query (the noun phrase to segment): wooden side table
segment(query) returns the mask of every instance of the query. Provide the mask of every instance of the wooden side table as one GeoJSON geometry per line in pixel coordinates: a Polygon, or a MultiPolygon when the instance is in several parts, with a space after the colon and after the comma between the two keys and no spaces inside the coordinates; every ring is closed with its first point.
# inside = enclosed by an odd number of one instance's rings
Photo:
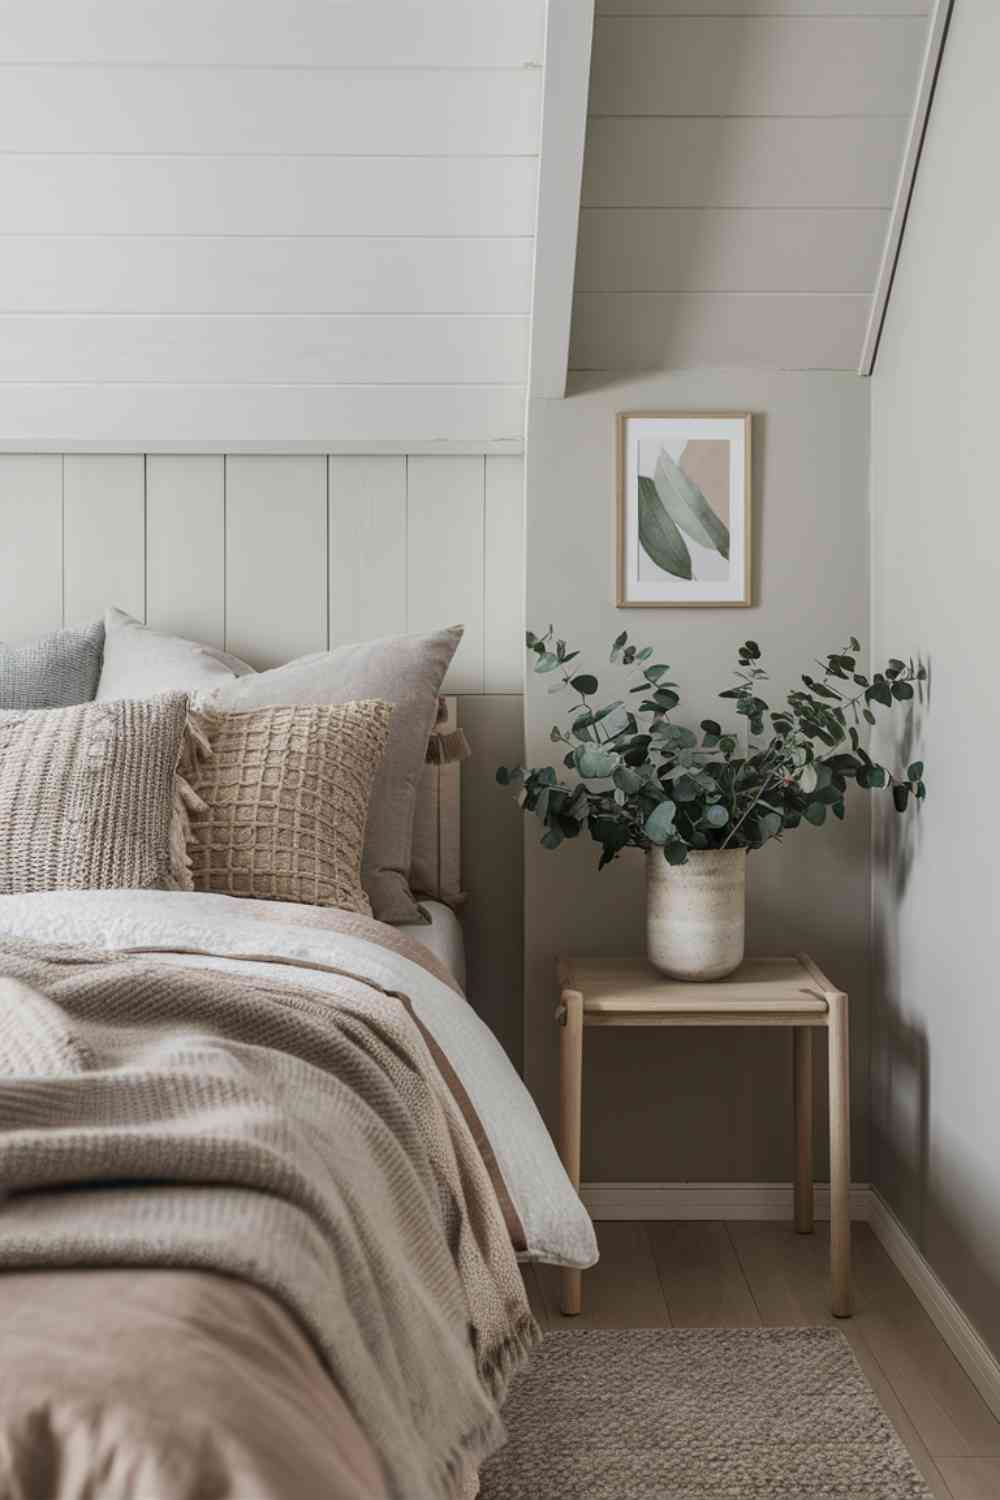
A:
{"type": "MultiPolygon", "coordinates": [[[[851,1313],[849,1188],[850,1158],[848,996],[828,981],[807,954],[790,957],[747,959],[731,977],[717,982],[693,983],[669,980],[643,959],[561,958],[557,967],[561,995],[556,1017],[561,1026],[560,1155],[575,1188],[580,1189],[583,1032],[589,1026],[764,1026],[793,1028],[796,1164],[794,1183],[794,1216],[797,1232],[808,1233],[813,1230],[813,1178],[812,1145],[813,1103],[812,1045],[814,1028],[826,1029],[829,1059],[829,1117],[831,1173],[831,1258],[832,1314],[841,1318],[851,1313]]],[[[566,1270],[562,1273],[562,1311],[568,1315],[579,1314],[582,1304],[582,1272],[566,1270]]]]}

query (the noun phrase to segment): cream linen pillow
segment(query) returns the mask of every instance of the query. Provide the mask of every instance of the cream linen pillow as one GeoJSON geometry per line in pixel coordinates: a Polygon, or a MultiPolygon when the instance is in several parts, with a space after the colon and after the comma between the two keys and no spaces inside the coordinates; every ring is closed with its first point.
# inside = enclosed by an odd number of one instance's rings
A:
{"type": "Polygon", "coordinates": [[[149,701],[91,704],[47,710],[0,712],[0,894],[63,889],[155,888],[192,889],[185,851],[185,815],[177,769],[187,720],[187,696],[175,693],[149,701]]]}
{"type": "Polygon", "coordinates": [[[106,610],[104,626],[104,658],[96,694],[97,701],[148,698],[171,691],[208,692],[253,670],[247,663],[214,647],[154,630],[116,607],[106,610]]]}
{"type": "Polygon", "coordinates": [[[252,898],[307,903],[371,915],[371,907],[360,880],[365,831],[373,783],[384,753],[393,709],[382,701],[362,701],[338,706],[277,706],[242,712],[203,711],[194,718],[184,769],[193,794],[190,850],[194,887],[199,890],[252,898]]]}
{"type": "Polygon", "coordinates": [[[408,884],[416,791],[425,763],[429,736],[435,723],[442,681],[463,634],[462,627],[456,626],[426,635],[384,638],[298,659],[286,665],[228,682],[200,704],[217,709],[242,710],[281,705],[335,705],[374,698],[394,706],[385,756],[373,790],[362,878],[376,918],[389,923],[418,923],[426,921],[408,884]]]}

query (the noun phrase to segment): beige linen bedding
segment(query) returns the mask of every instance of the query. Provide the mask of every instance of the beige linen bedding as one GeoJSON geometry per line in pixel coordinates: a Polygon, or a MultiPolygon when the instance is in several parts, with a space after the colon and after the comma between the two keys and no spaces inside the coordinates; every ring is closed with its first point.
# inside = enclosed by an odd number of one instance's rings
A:
{"type": "MultiPolygon", "coordinates": [[[[0,946],[0,1176],[10,1194],[0,1212],[0,1310],[32,1276],[55,1327],[43,1350],[23,1315],[3,1324],[0,1496],[65,1499],[54,1478],[89,1468],[109,1442],[102,1484],[79,1495],[146,1500],[142,1488],[110,1488],[116,1465],[160,1464],[148,1500],[202,1500],[202,1493],[247,1500],[280,1495],[308,1500],[317,1433],[309,1362],[300,1371],[304,1429],[288,1425],[286,1451],[275,1451],[267,1419],[253,1420],[257,1393],[266,1406],[268,1383],[253,1374],[273,1359],[273,1342],[236,1335],[256,1390],[243,1418],[223,1415],[226,1335],[255,1320],[271,1293],[306,1332],[378,1458],[386,1494],[396,1500],[447,1500],[466,1492],[470,1470],[503,1439],[497,1408],[510,1375],[538,1335],[523,1295],[502,1211],[472,1136],[405,1000],[346,974],[332,974],[324,992],[219,969],[184,969],[152,954],[118,955],[4,940],[0,946]],[[107,1300],[108,1358],[88,1382],[58,1332],[60,1318],[71,1319],[74,1296],[92,1323],[107,1300]],[[153,1393],[169,1372],[139,1358],[144,1329],[153,1325],[176,1354],[177,1381],[159,1411],[153,1393]],[[17,1464],[42,1452],[56,1466],[17,1489],[17,1464]],[[125,1299],[98,1267],[117,1268],[141,1302],[133,1320],[125,1299]],[[220,1287],[233,1291],[239,1305],[218,1316],[220,1287]],[[197,1488],[213,1464],[221,1466],[215,1489],[197,1488]],[[18,1358],[11,1360],[10,1327],[19,1330],[18,1358]],[[170,1317],[197,1340],[169,1332],[170,1317]]],[[[383,1499],[363,1469],[372,1459],[330,1406],[330,1500],[383,1499]]],[[[297,1335],[271,1325],[281,1348],[297,1335]]]]}
{"type": "Polygon", "coordinates": [[[210,1273],[161,1270],[14,1271],[0,1276],[0,1495],[3,1500],[389,1500],[379,1461],[305,1334],[276,1299],[246,1282],[210,1273]]]}

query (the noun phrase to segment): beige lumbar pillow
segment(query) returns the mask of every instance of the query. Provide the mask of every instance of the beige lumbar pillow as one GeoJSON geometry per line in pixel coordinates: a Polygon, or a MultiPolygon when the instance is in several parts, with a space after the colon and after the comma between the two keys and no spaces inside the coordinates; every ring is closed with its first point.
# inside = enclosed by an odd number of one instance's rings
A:
{"type": "Polygon", "coordinates": [[[384,702],[368,700],[334,707],[282,705],[241,712],[203,711],[193,717],[184,769],[193,794],[190,854],[195,889],[243,897],[300,902],[370,914],[371,908],[361,882],[361,866],[372,786],[385,749],[393,709],[384,702]]]}
{"type": "Polygon", "coordinates": [[[362,877],[376,918],[389,923],[419,923],[426,920],[408,884],[417,786],[424,769],[429,737],[434,727],[442,682],[463,634],[462,628],[457,626],[420,636],[392,637],[339,647],[221,685],[205,704],[214,709],[245,710],[282,705],[333,705],[374,698],[395,706],[384,760],[374,788],[362,877]]]}
{"type": "Polygon", "coordinates": [[[186,827],[185,788],[177,769],[187,721],[186,695],[173,694],[147,701],[97,703],[45,710],[0,712],[0,894],[63,889],[157,888],[192,889],[185,848],[186,827]]]}

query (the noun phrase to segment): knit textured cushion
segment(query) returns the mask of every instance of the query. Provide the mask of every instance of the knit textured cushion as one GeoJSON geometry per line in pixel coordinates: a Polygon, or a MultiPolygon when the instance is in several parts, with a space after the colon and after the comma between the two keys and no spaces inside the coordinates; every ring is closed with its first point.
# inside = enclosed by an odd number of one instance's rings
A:
{"type": "Polygon", "coordinates": [[[203,806],[192,808],[192,870],[195,889],[237,896],[301,902],[368,914],[372,911],[360,878],[371,788],[385,750],[392,708],[381,701],[369,700],[337,706],[277,706],[242,712],[204,711],[195,721],[204,734],[199,745],[189,741],[191,757],[185,768],[192,790],[203,806]]]}
{"type": "Polygon", "coordinates": [[[425,920],[408,885],[417,786],[424,768],[429,736],[434,726],[442,682],[463,634],[460,626],[421,636],[393,637],[341,646],[334,650],[301,658],[284,666],[239,678],[216,689],[206,706],[217,710],[240,711],[283,705],[339,705],[362,700],[379,700],[395,706],[385,757],[378,774],[367,833],[363,879],[376,918],[387,923],[419,923],[425,920]]]}
{"type": "Polygon", "coordinates": [[[175,693],[152,701],[81,705],[51,711],[0,711],[0,894],[63,889],[155,888],[192,889],[184,845],[184,812],[177,769],[187,718],[187,696],[175,693]]]}
{"type": "Polygon", "coordinates": [[[61,630],[17,646],[0,646],[0,710],[13,710],[53,708],[90,702],[95,696],[101,668],[105,626],[99,622],[86,628],[61,630]]]}

